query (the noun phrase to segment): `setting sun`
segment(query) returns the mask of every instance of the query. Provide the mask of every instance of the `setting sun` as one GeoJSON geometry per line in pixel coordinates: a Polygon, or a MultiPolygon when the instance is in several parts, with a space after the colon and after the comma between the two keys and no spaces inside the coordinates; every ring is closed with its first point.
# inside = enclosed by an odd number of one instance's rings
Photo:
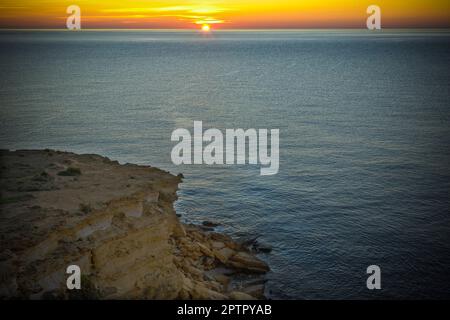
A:
{"type": "Polygon", "coordinates": [[[204,24],[203,26],[202,24],[201,30],[204,32],[209,32],[210,30],[210,26],[208,24],[204,24]]]}

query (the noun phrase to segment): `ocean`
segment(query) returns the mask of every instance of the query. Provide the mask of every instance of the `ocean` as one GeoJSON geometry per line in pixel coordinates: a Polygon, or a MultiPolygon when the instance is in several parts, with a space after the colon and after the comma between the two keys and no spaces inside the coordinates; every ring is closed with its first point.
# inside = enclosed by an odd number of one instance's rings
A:
{"type": "Polygon", "coordinates": [[[184,176],[176,206],[184,221],[198,223],[208,220],[220,223],[219,230],[240,237],[259,236],[259,240],[272,246],[273,252],[259,256],[271,265],[266,292],[272,299],[377,299],[450,298],[450,30],[385,30],[378,32],[363,30],[303,30],[215,31],[207,35],[196,31],[0,31],[0,148],[17,149],[51,148],[82,153],[97,153],[119,161],[150,165],[184,176]],[[261,176],[259,165],[172,165],[170,153],[176,143],[170,140],[172,131],[178,128],[193,130],[193,120],[202,121],[205,128],[280,129],[280,167],[277,175],[261,176]],[[370,264],[381,267],[381,290],[368,290],[366,269],[370,264]]]}

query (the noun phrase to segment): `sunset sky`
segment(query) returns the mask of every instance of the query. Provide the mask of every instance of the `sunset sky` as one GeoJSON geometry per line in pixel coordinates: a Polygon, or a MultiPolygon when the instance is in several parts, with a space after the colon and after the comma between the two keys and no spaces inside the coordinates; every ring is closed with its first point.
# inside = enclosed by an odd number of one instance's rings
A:
{"type": "Polygon", "coordinates": [[[302,0],[293,1],[285,0],[178,0],[139,0],[121,1],[117,0],[105,1],[79,0],[0,0],[0,28],[65,28],[66,8],[70,5],[78,5],[81,9],[81,23],[83,28],[198,28],[206,23],[215,29],[305,28],[364,28],[367,16],[366,9],[370,4],[378,5],[382,12],[382,24],[383,28],[402,27],[450,27],[450,0],[390,0],[334,0],[330,1],[302,0]]]}

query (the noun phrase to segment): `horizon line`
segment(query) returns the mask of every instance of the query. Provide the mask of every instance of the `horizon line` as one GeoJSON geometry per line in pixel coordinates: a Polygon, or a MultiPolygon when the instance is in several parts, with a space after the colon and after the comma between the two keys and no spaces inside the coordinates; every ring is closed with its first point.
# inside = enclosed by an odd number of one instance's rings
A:
{"type": "MultiPolygon", "coordinates": [[[[213,29],[214,32],[227,31],[262,31],[266,30],[277,31],[295,31],[302,30],[306,31],[308,30],[315,31],[338,30],[366,30],[372,32],[381,32],[385,30],[446,30],[450,31],[450,26],[446,27],[432,27],[393,27],[383,28],[379,30],[369,30],[363,27],[341,27],[331,28],[327,27],[299,28],[233,28],[213,29]]],[[[0,30],[29,31],[66,31],[71,32],[94,31],[200,31],[196,28],[82,28],[79,30],[70,30],[66,28],[34,28],[0,27],[0,30]]]]}

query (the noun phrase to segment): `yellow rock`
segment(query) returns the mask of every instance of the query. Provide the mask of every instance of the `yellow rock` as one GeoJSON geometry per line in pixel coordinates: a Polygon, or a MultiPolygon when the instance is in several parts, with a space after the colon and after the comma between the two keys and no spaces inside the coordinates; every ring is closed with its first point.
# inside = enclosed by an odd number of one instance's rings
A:
{"type": "Polygon", "coordinates": [[[229,294],[230,299],[235,300],[256,300],[256,298],[255,298],[250,295],[243,292],[235,291],[234,291],[229,294]]]}
{"type": "Polygon", "coordinates": [[[72,298],[66,286],[66,268],[73,263],[81,267],[82,285],[96,292],[85,292],[86,296],[104,299],[197,299],[253,298],[241,292],[229,294],[226,290],[231,277],[218,274],[212,277],[205,277],[206,273],[225,264],[236,271],[266,272],[268,268],[266,264],[249,253],[243,252],[239,245],[228,236],[214,232],[205,233],[199,227],[180,223],[173,206],[181,179],[156,168],[131,164],[121,165],[117,162],[97,155],[81,155],[50,150],[23,150],[14,152],[1,150],[2,174],[0,178],[2,201],[0,205],[0,231],[2,242],[0,273],[8,276],[0,277],[0,298],[10,298],[25,297],[37,299],[47,296],[62,298],[72,298]]]}

